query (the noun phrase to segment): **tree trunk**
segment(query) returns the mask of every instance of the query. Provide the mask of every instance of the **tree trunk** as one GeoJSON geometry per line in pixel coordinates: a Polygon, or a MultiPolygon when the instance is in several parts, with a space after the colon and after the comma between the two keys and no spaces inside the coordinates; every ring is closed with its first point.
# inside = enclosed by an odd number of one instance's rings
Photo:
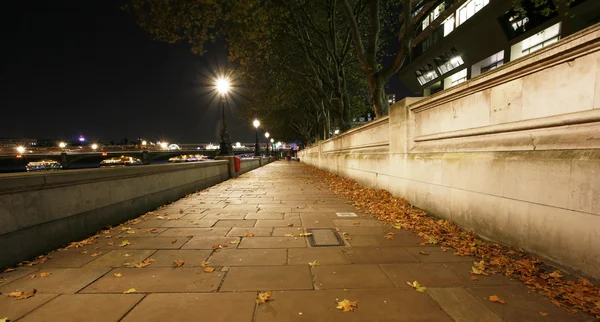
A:
{"type": "Polygon", "coordinates": [[[374,75],[368,75],[368,82],[370,90],[370,94],[376,118],[380,118],[386,114],[388,109],[388,102],[386,98],[385,89],[385,79],[384,81],[378,73],[374,75]]]}

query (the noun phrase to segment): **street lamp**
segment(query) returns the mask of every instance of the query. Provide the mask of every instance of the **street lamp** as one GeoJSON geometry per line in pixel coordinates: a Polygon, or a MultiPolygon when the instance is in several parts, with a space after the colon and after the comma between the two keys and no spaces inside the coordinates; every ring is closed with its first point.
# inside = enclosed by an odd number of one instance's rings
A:
{"type": "Polygon", "coordinates": [[[258,140],[258,128],[260,125],[260,121],[256,119],[253,122],[254,128],[255,126],[256,133],[255,150],[255,157],[258,156],[260,156],[260,150],[258,140]]]}
{"type": "Polygon", "coordinates": [[[95,143],[91,145],[91,147],[94,151],[97,150],[98,146],[99,145],[95,143]]]}
{"type": "Polygon", "coordinates": [[[142,146],[146,146],[147,145],[147,141],[143,140],[142,140],[141,144],[142,146]]]}
{"type": "Polygon", "coordinates": [[[60,148],[63,149],[65,148],[67,144],[64,142],[60,142],[59,145],[60,148]]]}
{"type": "Polygon", "coordinates": [[[18,146],[16,149],[19,154],[23,154],[25,151],[25,147],[23,146],[18,146]]]}
{"type": "Polygon", "coordinates": [[[266,149],[266,156],[269,156],[269,136],[270,136],[269,132],[265,132],[265,136],[267,140],[266,149]]]}
{"type": "Polygon", "coordinates": [[[233,150],[230,136],[227,129],[225,114],[225,110],[226,96],[230,88],[230,84],[228,79],[221,78],[217,80],[216,88],[220,96],[220,102],[222,110],[222,122],[220,134],[220,140],[221,138],[219,155],[231,155],[233,150]]]}
{"type": "Polygon", "coordinates": [[[273,156],[274,152],[274,139],[272,138],[270,139],[271,149],[271,153],[273,156]]]}

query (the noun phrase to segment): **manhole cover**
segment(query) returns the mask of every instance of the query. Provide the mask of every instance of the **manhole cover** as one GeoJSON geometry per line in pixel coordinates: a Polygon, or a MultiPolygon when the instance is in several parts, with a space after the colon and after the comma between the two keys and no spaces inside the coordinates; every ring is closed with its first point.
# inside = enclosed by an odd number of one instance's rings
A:
{"type": "Polygon", "coordinates": [[[339,217],[357,217],[357,214],[356,214],[352,212],[338,212],[335,214],[339,217]]]}
{"type": "Polygon", "coordinates": [[[334,229],[330,228],[317,228],[313,229],[307,229],[307,232],[312,233],[312,234],[309,238],[310,245],[313,247],[341,246],[345,246],[343,239],[338,235],[334,229]]]}

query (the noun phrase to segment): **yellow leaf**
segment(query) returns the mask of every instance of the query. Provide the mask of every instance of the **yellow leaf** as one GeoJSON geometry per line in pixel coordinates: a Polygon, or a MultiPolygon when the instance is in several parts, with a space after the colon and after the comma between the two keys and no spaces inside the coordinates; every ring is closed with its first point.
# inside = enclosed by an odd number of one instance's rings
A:
{"type": "Polygon", "coordinates": [[[538,313],[542,316],[546,317],[547,315],[548,317],[548,313],[539,311],[538,313]]]}
{"type": "Polygon", "coordinates": [[[429,253],[425,251],[419,251],[419,254],[424,255],[429,255],[429,253]]]}
{"type": "Polygon", "coordinates": [[[493,302],[497,302],[503,304],[507,303],[502,299],[496,295],[492,295],[489,297],[489,301],[493,302]]]}
{"type": "Polygon", "coordinates": [[[553,272],[548,275],[552,277],[554,278],[558,278],[563,277],[563,276],[560,271],[557,270],[553,272]]]}
{"type": "Polygon", "coordinates": [[[110,246],[114,245],[114,242],[110,242],[108,243],[106,244],[110,246]]]}
{"type": "Polygon", "coordinates": [[[14,297],[18,299],[18,300],[25,299],[32,297],[38,292],[36,291],[38,290],[34,289],[30,292],[13,292],[9,293],[8,297],[14,297]]]}
{"type": "Polygon", "coordinates": [[[128,240],[123,240],[119,246],[120,247],[124,247],[131,244],[130,243],[128,240]]]}
{"type": "Polygon", "coordinates": [[[312,236],[312,233],[302,233],[298,235],[301,237],[307,237],[312,236]]]}
{"type": "Polygon", "coordinates": [[[134,267],[138,268],[142,268],[150,265],[154,260],[153,258],[148,258],[138,263],[134,264],[134,267]]]}
{"type": "Polygon", "coordinates": [[[257,295],[256,303],[260,305],[261,304],[265,304],[268,300],[269,302],[271,295],[272,297],[272,292],[270,291],[266,291],[268,292],[259,292],[258,297],[257,295]]]}
{"type": "Polygon", "coordinates": [[[231,241],[230,244],[238,244],[239,242],[239,240],[233,240],[235,241],[231,241]]]}
{"type": "Polygon", "coordinates": [[[122,273],[117,273],[113,274],[115,277],[121,277],[122,275],[122,273]]]}
{"type": "Polygon", "coordinates": [[[97,252],[99,253],[95,253],[90,256],[92,257],[96,257],[102,254],[102,252],[97,252]]]}
{"type": "Polygon", "coordinates": [[[312,261],[314,262],[309,262],[309,264],[312,268],[312,266],[317,266],[321,264],[317,261],[312,261]]]}
{"type": "Polygon", "coordinates": [[[7,318],[9,317],[4,317],[6,318],[0,318],[0,322],[8,322],[11,321],[7,318]]]}
{"type": "Polygon", "coordinates": [[[204,261],[203,260],[200,264],[200,267],[204,267],[203,268],[207,267],[208,262],[204,261]]]}
{"type": "Polygon", "coordinates": [[[287,225],[288,227],[292,227],[295,225],[292,223],[288,223],[287,225]]]}
{"type": "Polygon", "coordinates": [[[283,236],[288,237],[294,237],[294,235],[292,234],[286,234],[283,236]]]}
{"type": "Polygon", "coordinates": [[[214,271],[216,269],[212,267],[206,267],[204,270],[204,272],[210,273],[214,271]]]}
{"type": "Polygon", "coordinates": [[[49,276],[53,273],[49,272],[42,272],[41,274],[40,272],[40,277],[44,278],[49,276]]]}
{"type": "Polygon", "coordinates": [[[243,236],[245,237],[251,237],[256,236],[252,233],[248,233],[243,236]]]}
{"type": "Polygon", "coordinates": [[[184,263],[184,261],[182,260],[174,260],[173,263],[175,265],[178,267],[181,267],[184,263]]]}
{"type": "Polygon", "coordinates": [[[175,244],[177,241],[176,237],[175,239],[174,237],[171,242],[173,244],[175,244]]]}
{"type": "Polygon", "coordinates": [[[423,286],[422,286],[416,281],[412,282],[405,282],[419,292],[424,292],[427,288],[423,286]]]}
{"type": "Polygon", "coordinates": [[[357,301],[351,301],[347,299],[345,299],[342,301],[337,302],[337,309],[343,310],[343,312],[347,312],[354,311],[354,310],[357,306],[357,301]]]}
{"type": "Polygon", "coordinates": [[[136,292],[136,289],[135,288],[131,288],[129,289],[122,293],[127,294],[128,294],[136,292]]]}

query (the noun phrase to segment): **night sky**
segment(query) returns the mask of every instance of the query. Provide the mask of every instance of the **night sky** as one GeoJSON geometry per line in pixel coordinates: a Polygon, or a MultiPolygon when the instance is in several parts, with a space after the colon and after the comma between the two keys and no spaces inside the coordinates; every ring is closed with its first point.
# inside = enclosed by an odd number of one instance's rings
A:
{"type": "MultiPolygon", "coordinates": [[[[212,72],[225,66],[226,58],[223,44],[211,45],[206,56],[194,56],[185,45],[173,45],[152,40],[148,34],[135,25],[132,17],[119,9],[124,0],[66,0],[46,1],[0,0],[1,51],[0,56],[0,137],[75,140],[81,133],[90,140],[119,141],[125,136],[130,140],[142,137],[146,139],[182,143],[218,142],[218,132],[220,125],[220,112],[206,85],[212,72]]],[[[228,110],[228,123],[233,142],[254,142],[254,134],[249,120],[240,119],[237,106],[230,106],[228,110]]]]}

